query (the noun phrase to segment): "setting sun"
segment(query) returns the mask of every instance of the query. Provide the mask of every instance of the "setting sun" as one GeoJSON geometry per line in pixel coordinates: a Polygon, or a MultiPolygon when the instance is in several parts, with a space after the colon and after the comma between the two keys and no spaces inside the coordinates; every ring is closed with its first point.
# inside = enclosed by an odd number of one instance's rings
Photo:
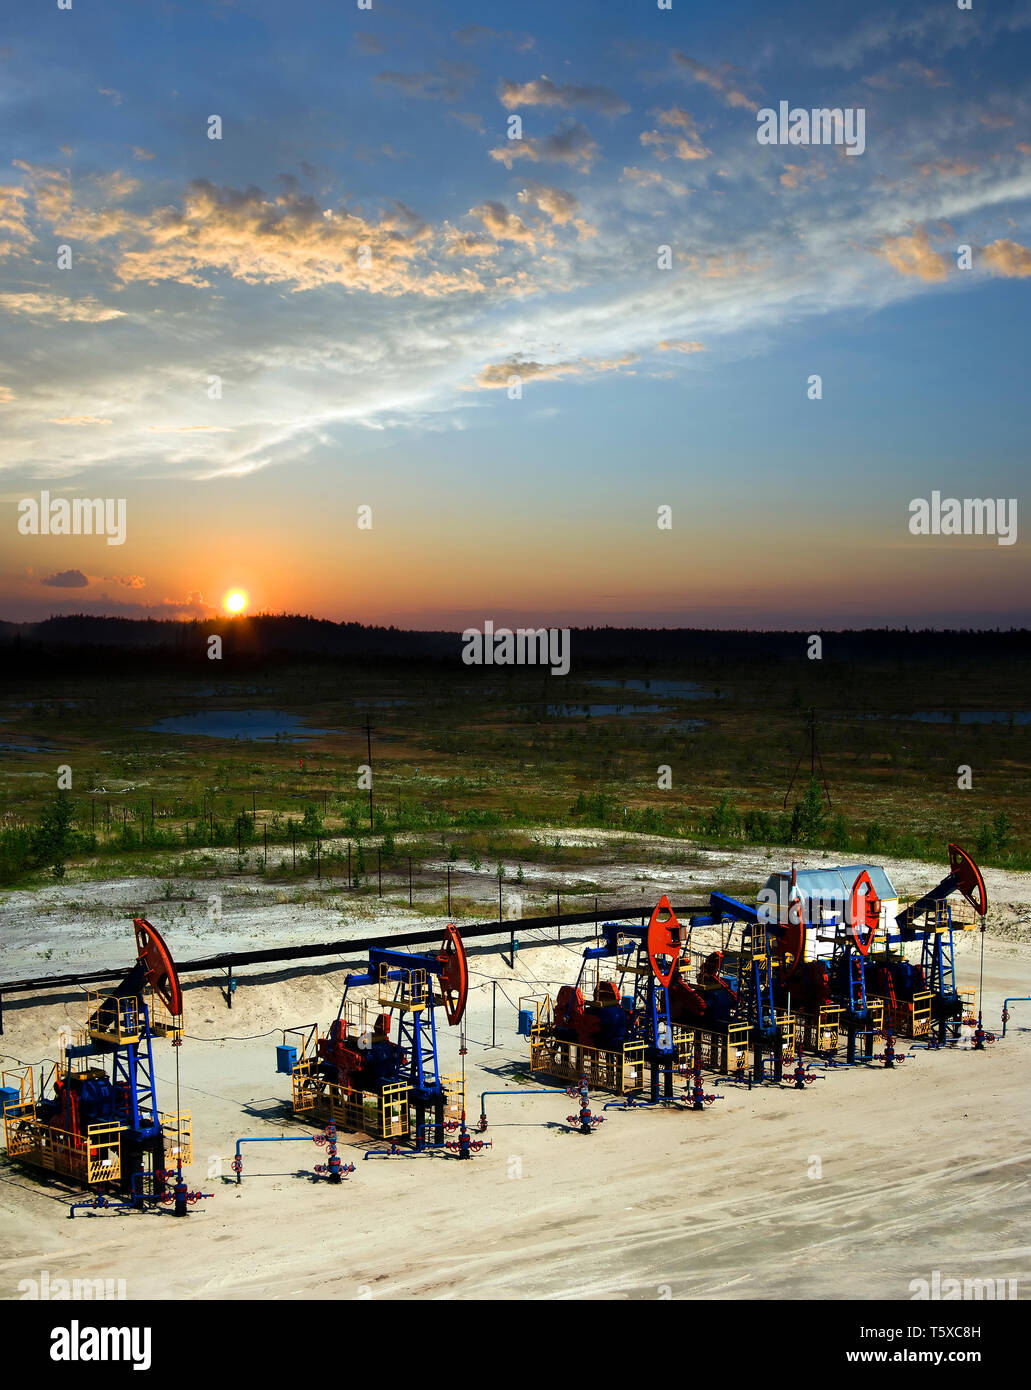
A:
{"type": "Polygon", "coordinates": [[[247,605],[248,600],[246,594],[241,591],[232,591],[225,597],[224,604],[227,611],[234,614],[243,612],[247,605]]]}

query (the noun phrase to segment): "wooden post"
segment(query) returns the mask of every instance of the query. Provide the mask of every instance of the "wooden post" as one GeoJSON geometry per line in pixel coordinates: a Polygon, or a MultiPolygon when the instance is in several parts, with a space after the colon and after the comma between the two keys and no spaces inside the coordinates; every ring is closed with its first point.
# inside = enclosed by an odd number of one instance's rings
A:
{"type": "Polygon", "coordinates": [[[316,835],[317,857],[317,879],[321,881],[321,837],[316,835]]]}
{"type": "Polygon", "coordinates": [[[446,867],[447,881],[447,914],[450,919],[451,913],[451,867],[449,863],[446,867]]]}
{"type": "Polygon", "coordinates": [[[267,824],[263,824],[263,831],[264,853],[264,864],[267,868],[267,824]]]}
{"type": "Polygon", "coordinates": [[[382,850],[380,846],[377,852],[378,858],[378,894],[381,899],[382,895],[382,850]]]}
{"type": "Polygon", "coordinates": [[[294,823],[291,821],[290,831],[291,829],[292,859],[292,865],[295,870],[296,867],[296,850],[295,827],[294,823]]]}
{"type": "Polygon", "coordinates": [[[409,894],[409,903],[410,907],[413,906],[413,889],[412,866],[412,858],[409,854],[408,859],[409,894]]]}
{"type": "Polygon", "coordinates": [[[347,849],[348,855],[348,884],[349,888],[353,886],[351,859],[351,843],[349,840],[347,849]]]}

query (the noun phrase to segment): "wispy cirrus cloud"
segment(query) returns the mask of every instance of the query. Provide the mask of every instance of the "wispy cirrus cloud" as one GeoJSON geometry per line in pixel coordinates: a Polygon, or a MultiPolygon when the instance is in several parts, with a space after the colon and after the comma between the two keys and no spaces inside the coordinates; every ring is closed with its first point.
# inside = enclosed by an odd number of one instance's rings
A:
{"type": "Polygon", "coordinates": [[[675,67],[692,80],[704,85],[717,94],[727,106],[754,110],[758,103],[756,99],[748,95],[740,84],[734,69],[728,64],[723,64],[718,68],[708,66],[675,49],[671,55],[675,67]]]}
{"type": "Polygon", "coordinates": [[[467,65],[447,62],[441,62],[434,71],[406,72],[386,70],[376,74],[376,80],[392,87],[405,96],[426,100],[441,101],[449,103],[459,100],[465,92],[474,73],[467,65]]]}
{"type": "Polygon", "coordinates": [[[574,360],[549,363],[515,357],[483,367],[475,378],[475,385],[482,389],[499,389],[508,387],[512,378],[517,377],[522,381],[558,380],[570,376],[586,376],[622,370],[630,366],[639,359],[636,353],[625,353],[615,358],[582,358],[574,360]]]}
{"type": "Polygon", "coordinates": [[[113,421],[109,418],[89,415],[75,416],[52,417],[48,423],[64,426],[86,426],[111,425],[113,421]]]}
{"type": "Polygon", "coordinates": [[[12,292],[0,294],[0,311],[38,319],[53,319],[58,321],[97,324],[125,318],[124,312],[100,302],[90,295],[77,299],[69,296],[48,292],[12,292]]]}

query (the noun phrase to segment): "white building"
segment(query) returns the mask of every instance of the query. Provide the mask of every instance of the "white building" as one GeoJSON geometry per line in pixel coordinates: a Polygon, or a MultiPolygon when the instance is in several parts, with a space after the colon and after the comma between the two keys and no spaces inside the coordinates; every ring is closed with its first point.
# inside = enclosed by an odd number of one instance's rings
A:
{"type": "Polygon", "coordinates": [[[772,874],[766,882],[759,908],[760,921],[786,922],[789,904],[800,898],[803,918],[806,923],[804,961],[831,958],[836,935],[840,932],[852,932],[845,915],[850,911],[852,889],[858,876],[865,871],[869,876],[880,905],[879,925],[874,937],[873,948],[884,948],[888,928],[894,925],[899,906],[898,894],[882,866],[859,864],[797,871],[793,877],[791,871],[772,874]],[[772,906],[769,896],[771,890],[776,896],[776,903],[772,906]]]}

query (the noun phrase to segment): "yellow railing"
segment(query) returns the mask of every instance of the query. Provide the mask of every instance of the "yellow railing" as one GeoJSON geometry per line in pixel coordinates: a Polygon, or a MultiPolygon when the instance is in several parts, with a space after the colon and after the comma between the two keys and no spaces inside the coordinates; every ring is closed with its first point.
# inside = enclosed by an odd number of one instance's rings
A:
{"type": "Polygon", "coordinates": [[[390,980],[389,975],[398,968],[389,966],[386,962],[380,962],[378,977],[378,998],[380,1004],[408,1011],[416,1011],[424,1009],[430,1001],[427,975],[424,967],[414,967],[410,969],[402,969],[399,973],[401,978],[390,980]]]}
{"type": "Polygon", "coordinates": [[[295,1065],[291,1074],[292,1102],[295,1113],[301,1113],[312,1110],[319,1102],[321,1079],[315,1070],[317,1060],[316,1056],[307,1056],[300,1059],[295,1065]]]}
{"type": "Polygon", "coordinates": [[[284,1046],[290,1038],[296,1045],[296,1050],[300,1059],[304,1060],[317,1057],[320,1038],[320,1032],[317,1024],[312,1024],[299,1027],[284,1029],[282,1033],[284,1046]]]}
{"type": "Polygon", "coordinates": [[[534,1013],[534,1020],[531,1024],[531,1038],[539,1039],[546,1035],[553,1025],[553,1007],[551,995],[547,993],[542,996],[532,995],[519,997],[518,1002],[519,1011],[528,1012],[523,1005],[530,1005],[534,1013]]]}
{"type": "Polygon", "coordinates": [[[151,989],[147,996],[147,1006],[151,1032],[154,1037],[166,1037],[176,1040],[182,1038],[183,1026],[182,1014],[172,1015],[164,1001],[151,989]]]}
{"type": "Polygon", "coordinates": [[[362,1036],[369,1030],[368,1016],[369,1012],[369,1000],[363,996],[362,998],[352,998],[345,1001],[344,1020],[350,1033],[356,1036],[362,1036]]]}
{"type": "Polygon", "coordinates": [[[537,1036],[530,1039],[530,1070],[576,1081],[585,1075],[591,1087],[621,1094],[640,1089],[645,1081],[645,1042],[628,1043],[619,1051],[600,1049],[565,1041],[549,1036],[537,1036]]]}
{"type": "Polygon", "coordinates": [[[34,1085],[34,1074],[31,1067],[26,1064],[19,1067],[0,1071],[0,1087],[7,1089],[17,1089],[20,1103],[33,1102],[35,1098],[34,1085]]]}
{"type": "Polygon", "coordinates": [[[459,1074],[441,1077],[445,1098],[445,1119],[451,1121],[459,1121],[465,1109],[465,1082],[459,1074]]]}
{"type": "Polygon", "coordinates": [[[180,1112],[176,1114],[159,1114],[158,1118],[164,1134],[165,1156],[166,1167],[184,1167],[192,1164],[192,1118],[190,1112],[180,1112]]]}
{"type": "MultiPolygon", "coordinates": [[[[841,1022],[844,1011],[840,1005],[823,1005],[817,1015],[799,1013],[796,1017],[801,1024],[801,1044],[807,1052],[832,1053],[837,1051],[840,1042],[841,1022]]],[[[796,1030],[796,1044],[799,1038],[796,1030]]]]}
{"type": "Polygon", "coordinates": [[[89,1127],[84,1137],[38,1121],[34,1104],[27,1102],[6,1108],[4,1119],[6,1150],[8,1156],[88,1185],[104,1184],[118,1180],[121,1175],[121,1135],[127,1127],[117,1122],[107,1122],[89,1127]]]}
{"type": "Polygon", "coordinates": [[[379,1116],[379,1136],[385,1138],[393,1138],[409,1133],[409,1097],[410,1087],[404,1082],[385,1084],[380,1095],[379,1116]]]}
{"type": "Polygon", "coordinates": [[[106,1183],[118,1180],[121,1176],[121,1135],[127,1127],[117,1122],[105,1122],[88,1126],[86,1144],[87,1182],[91,1185],[106,1183]]]}
{"type": "Polygon", "coordinates": [[[731,1074],[747,1069],[750,1059],[751,1026],[747,1023],[730,1024],[726,1036],[726,1051],[722,1060],[721,1071],[731,1074]]]}
{"type": "Polygon", "coordinates": [[[406,1082],[387,1083],[380,1093],[349,1089],[318,1076],[311,1076],[303,1092],[303,1105],[295,1105],[295,1111],[303,1111],[309,1121],[324,1122],[331,1119],[342,1129],[379,1138],[395,1138],[407,1134],[410,1129],[410,1087],[406,1082]]]}
{"type": "Polygon", "coordinates": [[[92,1039],[119,1045],[138,1042],[141,1035],[142,1018],[137,997],[128,997],[119,999],[90,992],[87,996],[87,1024],[80,1037],[80,1045],[92,1039]]]}

